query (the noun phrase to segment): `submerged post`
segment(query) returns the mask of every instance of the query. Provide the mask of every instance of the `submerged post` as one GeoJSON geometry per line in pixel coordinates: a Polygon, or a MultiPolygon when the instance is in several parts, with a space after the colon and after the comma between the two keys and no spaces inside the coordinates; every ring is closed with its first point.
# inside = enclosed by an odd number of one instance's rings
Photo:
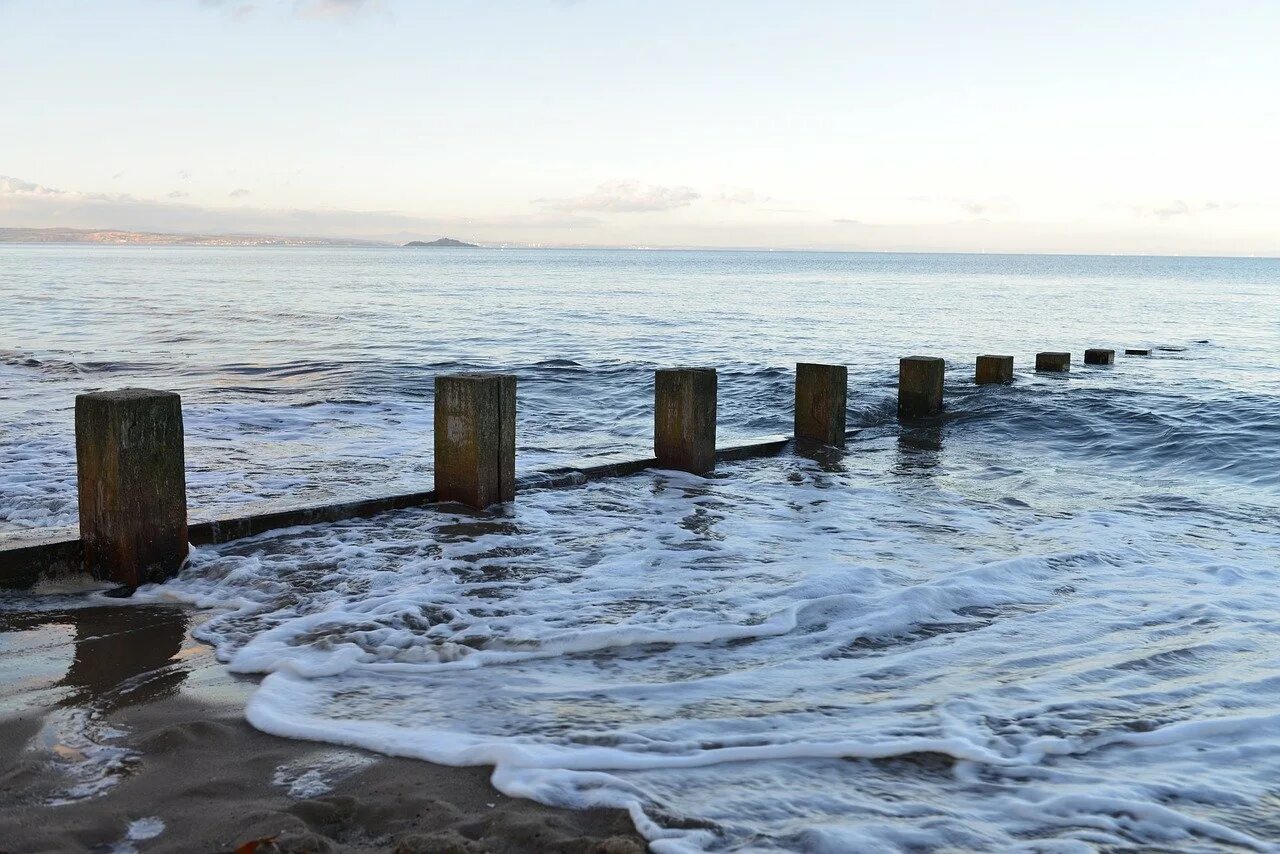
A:
{"type": "Polygon", "coordinates": [[[188,552],[182,408],[179,394],[130,387],[122,390],[77,395],[75,417],[79,519],[85,569],[95,576],[133,589],[144,583],[162,581],[179,570],[188,552]]]}
{"type": "Polygon", "coordinates": [[[496,504],[512,501],[515,495],[515,427],[516,379],[514,375],[477,373],[469,374],[438,375],[435,379],[434,445],[436,500],[458,502],[482,510],[496,504]]]}
{"type": "Polygon", "coordinates": [[[1011,383],[1013,379],[1014,357],[1010,355],[979,355],[976,361],[975,384],[1004,384],[1011,383]]]}
{"type": "Polygon", "coordinates": [[[942,411],[945,362],[942,358],[918,356],[900,358],[898,398],[898,416],[905,419],[925,417],[942,411]]]}
{"type": "Polygon", "coordinates": [[[703,474],[715,469],[717,374],[715,369],[695,368],[658,369],[655,374],[655,417],[654,448],[659,467],[703,474]]]}
{"type": "Polygon", "coordinates": [[[847,366],[806,363],[797,363],[796,370],[794,431],[795,439],[819,442],[828,446],[842,447],[845,443],[847,384],[847,366]]]}
{"type": "Polygon", "coordinates": [[[1145,348],[1125,348],[1125,355],[1144,356],[1149,356],[1152,350],[1145,348]]]}
{"type": "Polygon", "coordinates": [[[1085,350],[1084,361],[1085,365],[1109,365],[1114,364],[1115,358],[1115,352],[1113,349],[1091,348],[1085,350]]]}
{"type": "Polygon", "coordinates": [[[1036,370],[1047,372],[1066,372],[1070,370],[1070,353],[1064,352],[1039,352],[1036,357],[1036,370]]]}

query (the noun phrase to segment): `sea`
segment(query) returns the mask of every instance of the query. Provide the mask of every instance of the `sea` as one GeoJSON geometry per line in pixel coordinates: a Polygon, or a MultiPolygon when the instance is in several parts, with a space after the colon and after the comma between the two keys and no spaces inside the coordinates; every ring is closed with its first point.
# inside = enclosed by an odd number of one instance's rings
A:
{"type": "MultiPolygon", "coordinates": [[[[262,676],[244,715],[262,731],[453,765],[489,765],[499,791],[563,807],[627,808],[655,851],[1280,851],[1280,259],[634,250],[3,246],[0,257],[0,537],[76,525],[73,397],[85,391],[144,385],[182,394],[191,519],[431,487],[433,376],[479,369],[517,374],[517,473],[652,454],[653,370],[680,365],[719,369],[719,445],[790,432],[797,361],[849,366],[847,448],[720,464],[708,478],[660,470],[563,489],[528,489],[490,515],[426,507],[195,548],[178,578],[139,590],[133,603],[179,603],[202,614],[193,631],[235,672],[262,676]],[[946,359],[946,411],[938,418],[900,425],[894,411],[898,359],[912,354],[946,359]],[[1012,385],[974,386],[974,358],[985,353],[1015,356],[1012,385]],[[1036,374],[1034,354],[1071,351],[1068,374],[1036,374]],[[1084,366],[1088,347],[1116,349],[1115,365],[1084,366]]],[[[0,609],[42,609],[51,593],[6,592],[0,609]]],[[[109,601],[90,589],[57,595],[59,608],[109,601]]]]}

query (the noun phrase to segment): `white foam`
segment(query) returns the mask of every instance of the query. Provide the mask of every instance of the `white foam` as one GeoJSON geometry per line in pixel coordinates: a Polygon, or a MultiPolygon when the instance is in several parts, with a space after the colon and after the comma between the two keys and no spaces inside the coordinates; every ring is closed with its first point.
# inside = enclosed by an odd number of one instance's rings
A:
{"type": "Polygon", "coordinates": [[[55,791],[44,793],[44,800],[51,805],[65,804],[101,796],[112,788],[126,775],[139,759],[137,752],[118,743],[126,733],[117,728],[106,725],[92,709],[74,707],[54,710],[47,715],[42,726],[26,747],[27,752],[47,764],[60,781],[55,791]]]}
{"type": "Polygon", "coordinates": [[[777,847],[833,850],[917,847],[999,848],[1074,851],[1097,845],[1237,845],[1266,850],[1271,837],[1233,815],[1262,801],[1280,763],[1271,634],[1280,573],[1262,558],[1273,541],[1262,523],[1225,529],[1209,516],[1172,518],[1134,508],[1074,509],[1046,495],[994,513],[964,490],[899,491],[891,479],[869,487],[866,473],[831,473],[800,459],[734,465],[726,477],[710,480],[661,473],[523,496],[508,516],[485,519],[423,511],[284,532],[195,552],[182,578],[141,595],[224,609],[197,630],[235,670],[268,674],[245,710],[250,723],[268,732],[456,765],[494,765],[493,783],[505,793],[560,805],[628,808],[657,851],[687,851],[764,839],[777,847]]]}
{"type": "Polygon", "coordinates": [[[301,799],[314,798],[332,791],[335,783],[373,764],[376,760],[371,756],[350,751],[330,750],[316,753],[278,766],[274,771],[272,781],[274,785],[287,789],[290,797],[301,799]]]}
{"type": "Polygon", "coordinates": [[[138,819],[130,822],[127,834],[128,841],[143,841],[155,838],[165,830],[165,824],[161,818],[155,816],[138,819]]]}

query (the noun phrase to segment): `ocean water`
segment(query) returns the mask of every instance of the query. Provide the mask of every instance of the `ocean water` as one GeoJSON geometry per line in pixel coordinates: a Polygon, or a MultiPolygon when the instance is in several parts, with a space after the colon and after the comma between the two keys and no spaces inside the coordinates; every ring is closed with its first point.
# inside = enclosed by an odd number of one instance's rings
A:
{"type": "MultiPolygon", "coordinates": [[[[848,363],[851,439],[846,452],[725,464],[709,479],[661,471],[564,490],[530,490],[493,516],[421,510],[279,532],[195,551],[181,577],[137,597],[208,609],[195,631],[236,671],[266,675],[245,715],[265,731],[453,764],[492,764],[502,791],[564,806],[625,806],[657,850],[1280,850],[1280,260],[801,254],[797,253],[9,247],[0,257],[0,531],[75,523],[71,398],[79,391],[145,383],[184,394],[193,516],[213,515],[246,503],[421,488],[431,483],[431,375],[476,367],[519,374],[518,467],[525,471],[650,449],[652,368],[680,363],[720,367],[720,441],[788,431],[795,361],[848,363]],[[947,414],[933,422],[901,427],[893,415],[897,357],[915,353],[947,358],[947,414]],[[1014,353],[1018,377],[1008,388],[971,385],[976,353],[1014,353]],[[1162,348],[1097,369],[1079,364],[1088,346],[1162,348]],[[1070,375],[1034,375],[1036,350],[1072,350],[1070,375]]],[[[10,595],[5,608],[36,606],[10,595]]]]}

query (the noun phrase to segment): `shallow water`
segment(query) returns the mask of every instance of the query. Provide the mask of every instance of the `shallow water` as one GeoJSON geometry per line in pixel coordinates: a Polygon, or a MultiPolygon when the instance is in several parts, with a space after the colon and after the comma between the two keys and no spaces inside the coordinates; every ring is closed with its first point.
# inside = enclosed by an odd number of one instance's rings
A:
{"type": "Polygon", "coordinates": [[[246,711],[260,729],[458,764],[493,763],[498,788],[551,803],[628,805],[659,850],[1109,849],[1269,850],[1280,845],[1280,646],[1280,466],[1280,372],[1280,262],[1246,260],[875,256],[774,253],[271,251],[26,248],[0,251],[0,295],[21,309],[0,316],[3,523],[12,528],[75,521],[69,401],[76,390],[147,382],[184,393],[193,502],[208,513],[234,502],[424,484],[430,480],[430,375],[473,364],[520,374],[520,461],[524,470],[628,450],[647,452],[653,366],[680,362],[721,366],[721,441],[788,430],[792,363],[798,359],[849,363],[852,443],[844,456],[795,456],[726,465],[710,479],[661,472],[563,490],[530,491],[495,518],[423,510],[280,532],[196,552],[181,578],[141,596],[215,609],[197,630],[235,670],[269,674],[246,711]],[[892,415],[896,358],[911,351],[948,357],[948,415],[936,422],[902,429],[892,415]],[[1177,347],[1059,376],[1026,372],[1036,349],[1177,347]],[[1011,388],[967,385],[976,352],[1014,352],[1020,373],[1011,388]]]}

